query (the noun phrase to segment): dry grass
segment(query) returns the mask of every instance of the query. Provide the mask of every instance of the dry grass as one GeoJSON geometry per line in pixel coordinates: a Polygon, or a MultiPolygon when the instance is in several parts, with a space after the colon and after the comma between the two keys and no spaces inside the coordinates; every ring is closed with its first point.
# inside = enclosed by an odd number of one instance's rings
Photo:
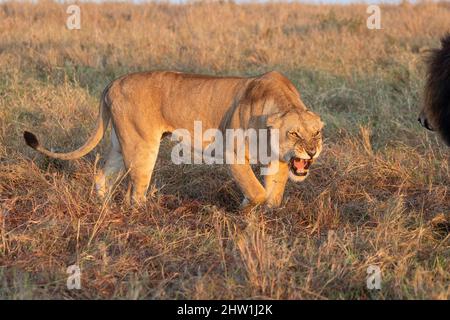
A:
{"type": "MultiPolygon", "coordinates": [[[[424,74],[422,58],[424,50],[438,45],[438,38],[450,29],[450,5],[442,4],[382,6],[382,30],[367,30],[365,5],[342,6],[286,4],[197,4],[178,6],[166,4],[82,4],[82,30],[70,31],[65,28],[65,6],[43,1],[36,5],[12,3],[0,4],[0,243],[0,298],[202,298],[421,299],[448,299],[450,295],[449,232],[450,196],[449,150],[415,123],[424,74]],[[44,138],[46,145],[69,151],[82,143],[92,128],[100,92],[107,82],[123,73],[146,69],[174,69],[215,74],[255,74],[274,69],[284,72],[300,89],[307,104],[327,121],[325,152],[305,183],[289,184],[283,208],[273,212],[236,210],[242,196],[224,168],[204,166],[174,166],[168,159],[170,145],[164,143],[145,209],[127,210],[120,206],[124,190],[118,189],[109,205],[98,205],[92,192],[95,152],[81,160],[68,163],[46,159],[23,145],[21,131],[31,128],[44,138]],[[75,263],[82,267],[82,290],[66,290],[66,267],[75,263]],[[382,269],[382,290],[373,292],[366,288],[366,268],[377,264],[382,269]]],[[[96,149],[100,153],[106,146],[106,142],[96,149]]]]}

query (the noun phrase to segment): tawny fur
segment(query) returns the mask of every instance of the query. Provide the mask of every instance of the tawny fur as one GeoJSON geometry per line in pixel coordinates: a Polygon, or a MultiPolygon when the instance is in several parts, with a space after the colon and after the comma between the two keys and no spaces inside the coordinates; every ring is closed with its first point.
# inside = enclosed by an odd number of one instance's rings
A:
{"type": "Polygon", "coordinates": [[[317,158],[322,148],[322,140],[320,135],[323,125],[319,116],[308,110],[300,99],[300,95],[292,83],[280,73],[272,72],[256,77],[245,78],[239,77],[217,77],[171,72],[145,72],[126,75],[112,82],[104,91],[101,98],[96,130],[82,147],[69,153],[53,153],[39,145],[37,138],[27,131],[24,135],[27,144],[48,156],[66,160],[79,158],[91,151],[101,141],[110,120],[112,122],[111,139],[111,148],[104,167],[95,177],[97,189],[100,196],[104,196],[109,190],[110,180],[124,172],[129,172],[132,190],[131,197],[133,202],[140,203],[144,201],[158,152],[161,138],[168,133],[180,128],[187,129],[193,137],[194,121],[201,121],[204,131],[208,129],[247,129],[276,128],[280,130],[280,150],[279,159],[270,165],[279,165],[277,173],[265,177],[265,186],[261,185],[251,168],[250,163],[229,165],[231,173],[245,195],[244,203],[265,203],[270,207],[276,207],[281,204],[286,182],[289,177],[296,181],[302,181],[305,177],[292,176],[288,166],[290,157],[317,158]],[[302,138],[296,140],[290,132],[302,138]]]}

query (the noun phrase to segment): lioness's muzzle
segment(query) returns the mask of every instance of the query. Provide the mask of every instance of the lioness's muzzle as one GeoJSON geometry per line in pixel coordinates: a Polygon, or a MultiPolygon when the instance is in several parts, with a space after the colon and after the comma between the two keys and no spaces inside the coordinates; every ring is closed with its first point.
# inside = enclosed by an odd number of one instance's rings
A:
{"type": "Polygon", "coordinates": [[[290,169],[295,175],[300,176],[306,176],[308,172],[308,170],[313,161],[312,159],[303,159],[296,157],[292,157],[289,162],[289,165],[290,169]]]}

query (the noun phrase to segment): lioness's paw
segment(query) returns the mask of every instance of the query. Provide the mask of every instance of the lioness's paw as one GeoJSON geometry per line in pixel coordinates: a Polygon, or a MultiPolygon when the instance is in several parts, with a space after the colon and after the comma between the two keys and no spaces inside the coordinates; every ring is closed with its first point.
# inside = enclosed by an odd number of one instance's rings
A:
{"type": "Polygon", "coordinates": [[[268,199],[266,203],[266,207],[267,207],[271,209],[275,209],[280,207],[282,202],[282,198],[279,198],[275,199],[268,199]]]}
{"type": "Polygon", "coordinates": [[[250,199],[246,198],[244,198],[239,208],[241,210],[250,210],[257,207],[261,206],[266,202],[263,200],[259,199],[256,201],[251,201],[250,199]]]}

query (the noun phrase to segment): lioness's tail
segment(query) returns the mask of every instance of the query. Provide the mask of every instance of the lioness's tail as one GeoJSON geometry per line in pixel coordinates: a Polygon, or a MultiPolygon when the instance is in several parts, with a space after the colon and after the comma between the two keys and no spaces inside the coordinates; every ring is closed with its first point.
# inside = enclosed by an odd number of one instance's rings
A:
{"type": "Polygon", "coordinates": [[[109,104],[106,100],[108,91],[110,86],[107,86],[103,92],[101,98],[99,110],[99,116],[98,116],[95,130],[88,139],[83,146],[74,151],[66,153],[57,153],[50,151],[39,144],[37,137],[33,133],[26,131],[24,133],[24,138],[27,145],[40,152],[50,157],[65,160],[77,159],[85,155],[91,151],[101,140],[108,126],[110,118],[109,104]]]}

